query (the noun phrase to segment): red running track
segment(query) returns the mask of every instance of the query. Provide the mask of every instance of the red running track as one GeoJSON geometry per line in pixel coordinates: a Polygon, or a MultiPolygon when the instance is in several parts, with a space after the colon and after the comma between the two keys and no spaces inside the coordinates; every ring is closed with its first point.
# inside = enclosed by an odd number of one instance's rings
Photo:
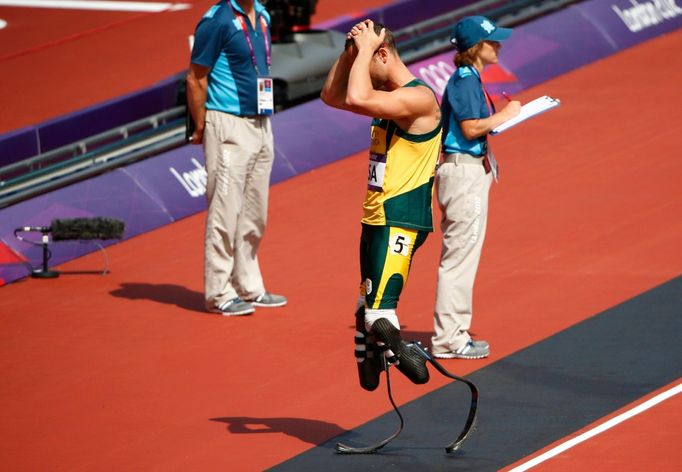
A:
{"type": "MultiPolygon", "coordinates": [[[[12,471],[41,470],[263,470],[389,410],[384,394],[364,393],[357,385],[352,349],[352,314],[357,292],[357,243],[366,166],[363,152],[272,187],[269,227],[261,254],[268,289],[288,295],[289,306],[236,320],[202,313],[202,246],[204,213],[108,248],[112,272],[109,276],[66,274],[56,280],[28,280],[0,288],[0,409],[2,416],[0,463],[12,471]],[[243,429],[228,428],[240,418],[243,429]]],[[[672,93],[681,81],[682,56],[667,53],[682,46],[682,30],[625,51],[528,90],[519,97],[524,101],[545,93],[562,98],[563,106],[493,139],[503,170],[502,183],[493,189],[489,230],[475,295],[475,332],[491,342],[493,355],[484,361],[450,361],[447,366],[460,375],[476,370],[681,274],[682,206],[679,124],[682,120],[682,96],[672,93]]],[[[409,337],[429,341],[439,245],[437,232],[419,249],[399,313],[409,337]]],[[[647,468],[658,471],[679,459],[679,453],[664,446],[671,431],[660,431],[654,417],[642,416],[651,446],[647,468]]],[[[402,404],[445,384],[438,375],[427,386],[416,386],[395,375],[394,387],[402,404]]],[[[59,268],[70,272],[101,268],[101,254],[94,253],[59,268]]],[[[574,469],[593,467],[591,454],[573,456],[574,469]]],[[[612,458],[612,470],[628,470],[628,454],[612,458]]],[[[680,417],[678,401],[662,406],[680,417]]],[[[672,432],[674,444],[681,440],[679,428],[672,432]]]]}

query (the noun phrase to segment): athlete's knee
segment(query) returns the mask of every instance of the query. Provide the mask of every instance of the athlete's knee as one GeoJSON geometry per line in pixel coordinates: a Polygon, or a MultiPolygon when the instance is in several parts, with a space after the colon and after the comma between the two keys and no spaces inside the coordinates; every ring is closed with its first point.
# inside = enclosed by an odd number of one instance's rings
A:
{"type": "Polygon", "coordinates": [[[365,315],[364,317],[366,329],[369,331],[371,330],[372,326],[378,319],[385,318],[397,329],[400,330],[400,324],[395,309],[370,309],[366,308],[365,311],[365,315]]]}

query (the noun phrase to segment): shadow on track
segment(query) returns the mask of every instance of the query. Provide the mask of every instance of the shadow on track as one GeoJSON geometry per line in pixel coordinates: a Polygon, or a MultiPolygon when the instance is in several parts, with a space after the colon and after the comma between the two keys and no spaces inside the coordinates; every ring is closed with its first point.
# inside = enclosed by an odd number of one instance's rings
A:
{"type": "Polygon", "coordinates": [[[165,304],[174,305],[187,310],[202,313],[206,313],[204,306],[204,298],[202,293],[191,290],[185,287],[173,284],[128,283],[123,283],[119,288],[110,292],[110,294],[116,297],[134,300],[150,300],[165,304]]]}
{"type": "Polygon", "coordinates": [[[209,419],[212,421],[226,423],[228,431],[235,434],[248,434],[281,433],[298,438],[303,441],[314,445],[318,445],[333,437],[346,433],[346,431],[336,424],[323,421],[309,419],[285,417],[265,418],[243,417],[224,417],[209,419]]]}

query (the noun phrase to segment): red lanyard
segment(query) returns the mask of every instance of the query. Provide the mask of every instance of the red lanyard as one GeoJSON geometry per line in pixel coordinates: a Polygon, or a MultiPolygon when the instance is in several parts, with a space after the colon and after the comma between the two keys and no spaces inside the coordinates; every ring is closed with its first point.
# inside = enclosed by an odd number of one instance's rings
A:
{"type": "Polygon", "coordinates": [[[489,109],[490,114],[491,116],[496,113],[495,106],[493,101],[491,97],[488,93],[484,86],[482,85],[484,95],[486,99],[489,109]]]}
{"type": "Polygon", "coordinates": [[[479,78],[485,99],[486,99],[486,103],[488,107],[488,110],[491,116],[496,113],[495,105],[491,97],[488,93],[484,85],[483,85],[481,77],[477,70],[473,66],[469,66],[477,77],[479,78]]]}
{"type": "MultiPolygon", "coordinates": [[[[230,0],[228,0],[236,17],[240,23],[248,46],[249,47],[252,63],[258,76],[259,73],[254,48],[250,37],[248,31],[245,19],[243,14],[241,14],[235,9],[230,0]]],[[[264,40],[266,55],[266,61],[268,68],[268,74],[270,73],[271,67],[271,58],[270,45],[268,39],[267,29],[268,25],[264,17],[261,14],[259,17],[264,40]]]]}

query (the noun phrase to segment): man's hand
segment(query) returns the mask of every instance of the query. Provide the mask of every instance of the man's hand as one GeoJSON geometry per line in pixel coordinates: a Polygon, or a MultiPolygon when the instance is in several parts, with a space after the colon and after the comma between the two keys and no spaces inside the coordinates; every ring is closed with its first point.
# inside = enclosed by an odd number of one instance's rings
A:
{"type": "Polygon", "coordinates": [[[376,34],[374,30],[374,23],[369,19],[355,25],[348,34],[347,37],[352,38],[358,51],[365,50],[375,51],[383,44],[385,36],[385,29],[382,29],[379,35],[376,34]]]}
{"type": "Polygon", "coordinates": [[[196,127],[190,139],[190,144],[202,144],[205,125],[205,117],[206,113],[205,106],[207,95],[208,81],[207,77],[210,69],[196,64],[190,64],[190,68],[187,74],[186,80],[187,88],[187,102],[188,110],[192,117],[196,127]]]}
{"type": "Polygon", "coordinates": [[[192,135],[190,136],[189,141],[190,144],[202,144],[203,140],[204,130],[195,129],[192,135]]]}
{"type": "Polygon", "coordinates": [[[503,109],[492,115],[486,118],[465,120],[460,122],[460,128],[465,138],[471,140],[478,138],[487,134],[501,124],[513,118],[519,114],[521,109],[521,102],[514,100],[510,100],[503,109]]]}

